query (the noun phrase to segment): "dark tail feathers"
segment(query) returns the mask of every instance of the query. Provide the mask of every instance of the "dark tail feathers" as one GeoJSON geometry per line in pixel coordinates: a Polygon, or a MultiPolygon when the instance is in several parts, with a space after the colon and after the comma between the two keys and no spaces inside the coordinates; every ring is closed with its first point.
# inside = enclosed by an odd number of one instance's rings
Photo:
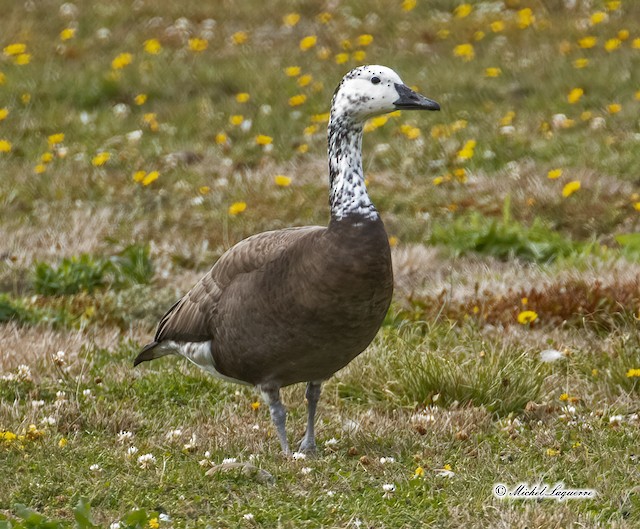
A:
{"type": "Polygon", "coordinates": [[[141,351],[135,359],[133,363],[134,367],[143,362],[148,361],[170,354],[168,351],[162,349],[157,347],[160,343],[155,341],[146,345],[141,351]]]}

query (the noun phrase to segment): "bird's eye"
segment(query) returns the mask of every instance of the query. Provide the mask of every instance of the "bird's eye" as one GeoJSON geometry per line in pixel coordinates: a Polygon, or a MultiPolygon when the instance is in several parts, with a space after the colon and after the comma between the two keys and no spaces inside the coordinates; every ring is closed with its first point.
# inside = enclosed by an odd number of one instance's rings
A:
{"type": "Polygon", "coordinates": [[[375,85],[375,84],[379,84],[381,81],[379,77],[374,76],[374,77],[371,78],[371,83],[375,85]]]}

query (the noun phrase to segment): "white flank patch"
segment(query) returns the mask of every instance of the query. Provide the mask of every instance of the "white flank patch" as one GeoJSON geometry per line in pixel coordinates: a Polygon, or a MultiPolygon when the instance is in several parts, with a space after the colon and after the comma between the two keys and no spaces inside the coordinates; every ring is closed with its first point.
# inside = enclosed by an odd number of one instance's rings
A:
{"type": "Polygon", "coordinates": [[[224,375],[217,370],[213,358],[211,351],[212,342],[211,340],[204,342],[182,342],[168,341],[161,344],[165,347],[173,350],[213,376],[228,381],[248,385],[247,382],[232,378],[224,375]]]}

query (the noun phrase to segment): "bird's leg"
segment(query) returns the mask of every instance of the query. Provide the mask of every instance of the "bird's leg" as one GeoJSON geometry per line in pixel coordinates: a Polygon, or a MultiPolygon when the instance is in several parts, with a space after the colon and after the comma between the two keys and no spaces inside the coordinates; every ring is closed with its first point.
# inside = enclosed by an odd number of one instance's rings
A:
{"type": "Polygon", "coordinates": [[[320,380],[315,382],[308,382],[306,390],[306,397],[308,405],[308,420],[305,434],[300,444],[299,451],[307,453],[316,453],[315,432],[315,415],[321,392],[321,384],[320,380]]]}
{"type": "Polygon", "coordinates": [[[288,443],[286,433],[286,410],[280,399],[280,387],[276,385],[266,384],[258,387],[266,403],[268,404],[272,421],[276,428],[276,431],[283,451],[286,455],[290,454],[289,444],[288,443]]]}

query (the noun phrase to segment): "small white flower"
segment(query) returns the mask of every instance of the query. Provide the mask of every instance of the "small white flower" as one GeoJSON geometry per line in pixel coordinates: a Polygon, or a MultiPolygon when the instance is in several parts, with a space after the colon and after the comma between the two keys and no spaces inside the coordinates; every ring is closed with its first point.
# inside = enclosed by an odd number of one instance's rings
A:
{"type": "Polygon", "coordinates": [[[55,365],[59,366],[63,366],[66,362],[66,353],[61,350],[59,351],[53,355],[53,361],[55,365]]]}
{"type": "Polygon", "coordinates": [[[335,496],[336,492],[332,490],[328,490],[330,491],[327,491],[327,496],[331,497],[335,496]]]}
{"type": "Polygon", "coordinates": [[[301,452],[294,452],[292,455],[292,457],[295,461],[302,460],[306,459],[306,454],[305,454],[301,452]]]}
{"type": "Polygon", "coordinates": [[[252,429],[256,431],[260,430],[260,425],[258,424],[254,424],[252,427],[252,429]]]}
{"type": "Polygon", "coordinates": [[[66,393],[63,391],[60,391],[56,392],[56,400],[60,401],[65,400],[66,400],[66,393]]]}
{"type": "Polygon", "coordinates": [[[128,457],[132,457],[133,456],[138,452],[138,448],[134,446],[132,446],[127,449],[127,453],[126,453],[128,457]]]}
{"type": "Polygon", "coordinates": [[[138,457],[137,461],[140,468],[148,468],[156,464],[156,458],[151,453],[147,453],[142,455],[138,457]]]}
{"type": "Polygon", "coordinates": [[[243,132],[247,132],[251,129],[252,125],[252,120],[248,119],[246,119],[241,123],[240,128],[243,132]]]}
{"type": "Polygon", "coordinates": [[[120,529],[121,525],[121,522],[117,521],[110,524],[109,529],[120,529]]]}
{"type": "Polygon", "coordinates": [[[248,521],[253,521],[254,519],[254,515],[251,513],[247,513],[243,515],[243,518],[248,521]]]}
{"type": "Polygon", "coordinates": [[[117,442],[123,444],[128,441],[130,441],[133,437],[133,433],[129,431],[120,431],[117,436],[117,442]]]}
{"type": "Polygon", "coordinates": [[[197,438],[195,433],[193,433],[190,438],[188,442],[184,444],[183,449],[187,451],[192,451],[196,449],[197,447],[197,438]]]}
{"type": "Polygon", "coordinates": [[[168,432],[167,431],[166,437],[169,441],[173,441],[177,440],[182,436],[183,432],[181,429],[175,429],[168,432]]]}
{"type": "Polygon", "coordinates": [[[88,397],[90,397],[92,393],[91,390],[92,389],[87,389],[83,390],[83,396],[88,397]]]}
{"type": "Polygon", "coordinates": [[[28,382],[32,381],[32,376],[31,372],[30,367],[24,364],[22,364],[18,366],[16,376],[17,374],[17,379],[21,381],[28,382]]]}
{"type": "Polygon", "coordinates": [[[301,474],[306,475],[311,473],[312,472],[312,468],[308,467],[304,467],[300,470],[301,474]]]}
{"type": "Polygon", "coordinates": [[[129,106],[123,103],[118,103],[112,107],[112,111],[116,117],[123,117],[127,116],[130,112],[130,110],[129,106]]]}
{"type": "Polygon", "coordinates": [[[325,446],[328,447],[332,447],[337,445],[338,444],[338,440],[336,438],[332,437],[332,438],[326,441],[325,442],[325,446]]]}
{"type": "Polygon", "coordinates": [[[385,464],[390,463],[394,463],[395,461],[396,460],[392,457],[381,457],[379,460],[380,464],[384,465],[385,464]]]}
{"type": "Polygon", "coordinates": [[[222,462],[222,464],[230,464],[235,463],[237,462],[237,458],[224,458],[222,462]]]}
{"type": "Polygon", "coordinates": [[[55,417],[51,416],[47,416],[42,419],[41,423],[48,426],[52,426],[56,424],[56,420],[55,417]]]}
{"type": "Polygon", "coordinates": [[[396,489],[395,484],[389,483],[385,484],[383,484],[382,488],[384,492],[383,497],[386,498],[391,498],[396,489]]]}
{"type": "Polygon", "coordinates": [[[448,469],[436,469],[436,475],[443,477],[451,478],[456,475],[455,474],[454,472],[448,469]]]}
{"type": "Polygon", "coordinates": [[[99,473],[103,470],[102,469],[98,464],[92,464],[89,468],[90,471],[94,473],[99,473]]]}
{"type": "Polygon", "coordinates": [[[540,352],[540,360],[543,362],[554,362],[565,357],[562,352],[554,349],[548,349],[540,352]]]}
{"type": "Polygon", "coordinates": [[[171,519],[169,515],[165,513],[160,513],[158,518],[159,518],[160,521],[165,522],[170,522],[171,520],[171,519]]]}
{"type": "Polygon", "coordinates": [[[623,415],[614,415],[609,418],[610,425],[611,424],[617,424],[615,425],[622,423],[624,419],[623,415]]]}
{"type": "Polygon", "coordinates": [[[131,143],[135,143],[139,141],[142,138],[143,132],[142,130],[135,130],[130,132],[125,135],[126,139],[131,143]]]}
{"type": "Polygon", "coordinates": [[[596,130],[604,128],[606,124],[606,120],[602,117],[598,116],[598,117],[593,118],[590,123],[590,127],[592,130],[596,130]]]}
{"type": "Polygon", "coordinates": [[[204,456],[205,458],[210,459],[211,455],[210,451],[205,451],[204,456]]]}
{"type": "Polygon", "coordinates": [[[38,408],[44,406],[45,402],[44,400],[33,400],[31,403],[31,404],[33,408],[38,408]]]}

